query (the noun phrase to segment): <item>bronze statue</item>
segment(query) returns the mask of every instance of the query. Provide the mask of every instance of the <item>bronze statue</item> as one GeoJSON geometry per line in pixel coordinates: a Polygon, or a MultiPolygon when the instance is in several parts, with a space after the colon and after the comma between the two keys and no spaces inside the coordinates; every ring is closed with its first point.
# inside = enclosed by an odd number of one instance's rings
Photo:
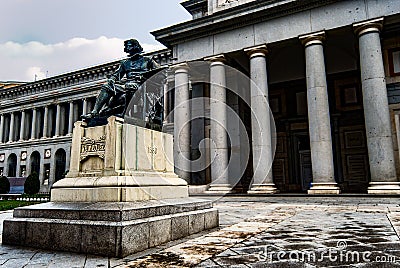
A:
{"type": "Polygon", "coordinates": [[[129,103],[131,101],[132,97],[139,88],[151,75],[155,73],[155,70],[159,69],[159,65],[150,57],[144,56],[142,55],[143,49],[136,39],[131,39],[124,41],[124,52],[128,53],[129,58],[121,61],[119,68],[111,75],[108,78],[107,82],[101,86],[101,90],[96,100],[93,110],[88,114],[82,116],[83,120],[89,122],[96,121],[90,125],[96,125],[99,121],[103,121],[108,117],[113,115],[121,117],[124,117],[129,103]]]}

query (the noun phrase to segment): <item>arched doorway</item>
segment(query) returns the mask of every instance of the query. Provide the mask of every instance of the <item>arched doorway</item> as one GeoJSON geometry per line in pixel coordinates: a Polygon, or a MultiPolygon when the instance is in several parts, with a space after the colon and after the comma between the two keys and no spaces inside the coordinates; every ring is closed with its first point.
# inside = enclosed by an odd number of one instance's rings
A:
{"type": "Polygon", "coordinates": [[[66,166],[66,153],[64,149],[58,149],[55,154],[55,181],[62,179],[65,172],[66,166]]]}
{"type": "Polygon", "coordinates": [[[31,174],[34,172],[36,172],[39,176],[40,172],[40,153],[36,151],[34,151],[31,155],[30,159],[31,171],[30,170],[31,174]]]}
{"type": "Polygon", "coordinates": [[[16,154],[10,154],[7,161],[8,168],[8,172],[7,176],[10,177],[16,177],[17,162],[17,158],[16,154]]]}

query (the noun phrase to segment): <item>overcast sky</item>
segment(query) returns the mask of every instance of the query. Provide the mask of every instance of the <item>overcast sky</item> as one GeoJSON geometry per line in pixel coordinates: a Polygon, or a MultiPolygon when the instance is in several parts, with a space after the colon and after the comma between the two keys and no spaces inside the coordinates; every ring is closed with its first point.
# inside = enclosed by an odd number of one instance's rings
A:
{"type": "Polygon", "coordinates": [[[150,33],[151,31],[191,19],[190,14],[179,4],[183,0],[0,0],[0,81],[34,81],[35,75],[39,79],[60,74],[119,59],[125,56],[123,49],[123,40],[136,37],[147,51],[163,48],[150,33]]]}

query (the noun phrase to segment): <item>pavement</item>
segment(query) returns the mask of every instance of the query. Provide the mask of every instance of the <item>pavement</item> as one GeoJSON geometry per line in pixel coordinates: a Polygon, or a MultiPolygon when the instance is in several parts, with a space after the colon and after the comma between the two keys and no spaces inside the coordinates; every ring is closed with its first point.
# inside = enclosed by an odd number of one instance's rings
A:
{"type": "MultiPolygon", "coordinates": [[[[400,199],[395,197],[352,196],[348,195],[318,197],[305,195],[292,196],[228,196],[215,200],[214,206],[220,211],[220,227],[178,240],[120,259],[96,256],[0,245],[0,267],[54,267],[58,268],[89,267],[241,267],[400,267],[400,199]]],[[[12,216],[12,211],[0,212],[0,222],[12,216]]],[[[213,197],[203,197],[208,200],[213,197]]]]}

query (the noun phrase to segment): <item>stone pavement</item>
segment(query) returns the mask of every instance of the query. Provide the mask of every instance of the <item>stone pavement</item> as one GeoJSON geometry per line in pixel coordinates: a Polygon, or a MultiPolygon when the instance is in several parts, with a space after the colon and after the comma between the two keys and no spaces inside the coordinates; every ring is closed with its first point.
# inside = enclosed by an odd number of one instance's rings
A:
{"type": "MultiPolygon", "coordinates": [[[[305,196],[272,196],[268,197],[230,196],[217,200],[214,206],[220,210],[220,227],[209,231],[204,232],[120,259],[102,257],[7,246],[0,246],[0,263],[1,267],[115,267],[272,267],[400,267],[400,203],[398,198],[387,198],[347,195],[324,197],[305,196]]],[[[12,216],[10,211],[0,214],[1,221],[12,216]]]]}

